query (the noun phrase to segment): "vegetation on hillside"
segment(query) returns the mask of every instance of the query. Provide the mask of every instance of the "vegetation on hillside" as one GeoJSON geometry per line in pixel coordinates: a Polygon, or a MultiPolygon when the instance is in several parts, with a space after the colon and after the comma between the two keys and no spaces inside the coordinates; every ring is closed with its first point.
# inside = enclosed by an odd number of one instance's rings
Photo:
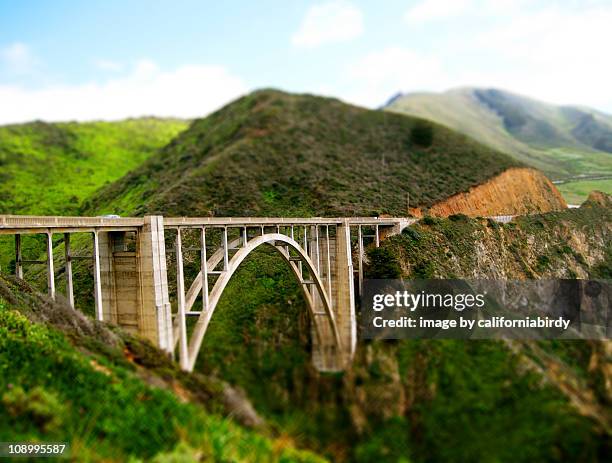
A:
{"type": "Polygon", "coordinates": [[[23,283],[0,276],[0,417],[0,435],[7,441],[50,442],[69,442],[71,458],[75,461],[152,461],[161,463],[175,461],[247,461],[318,462],[323,460],[315,455],[293,449],[290,442],[263,436],[261,431],[248,430],[223,417],[220,404],[221,390],[218,381],[212,383],[201,376],[184,375],[159,351],[144,342],[86,319],[65,306],[45,300],[23,283]]]}
{"type": "Polygon", "coordinates": [[[385,241],[383,247],[401,266],[403,275],[412,278],[481,278],[492,277],[500,279],[573,278],[599,278],[611,267],[612,242],[609,238],[612,231],[612,201],[604,193],[594,193],[582,207],[558,212],[520,217],[507,224],[498,223],[491,219],[471,219],[462,215],[439,218],[427,217],[413,226],[406,228],[402,234],[385,241]]]}
{"type": "Polygon", "coordinates": [[[591,191],[599,191],[612,193],[612,178],[608,179],[596,180],[580,180],[565,182],[564,183],[555,185],[569,204],[578,205],[582,203],[588,196],[591,191]]]}
{"type": "MultiPolygon", "coordinates": [[[[576,191],[573,187],[575,181],[577,189],[584,190],[578,185],[583,176],[590,177],[612,176],[612,116],[586,108],[555,106],[496,89],[462,88],[438,94],[432,93],[415,93],[395,96],[386,106],[387,110],[425,118],[445,125],[512,156],[525,163],[541,170],[554,179],[566,179],[567,183],[561,191],[573,193],[565,198],[571,203],[580,203],[585,199],[589,191],[576,191]]],[[[608,183],[599,190],[612,193],[608,183]]]]}
{"type": "Polygon", "coordinates": [[[332,216],[349,215],[407,214],[408,198],[411,206],[428,206],[455,193],[467,190],[519,163],[506,156],[441,126],[414,118],[380,111],[372,111],[348,105],[334,99],[264,90],[243,97],[204,119],[197,120],[169,145],[138,168],[87,202],[86,210],[95,213],[123,213],[140,214],[158,212],[169,214],[229,216],[236,215],[332,216]]]}
{"type": "MultiPolygon", "coordinates": [[[[39,121],[23,124],[0,126],[0,214],[39,215],[79,215],[82,201],[91,196],[101,187],[116,180],[135,168],[187,127],[187,121],[171,119],[141,118],[115,122],[49,123],[39,121]]],[[[0,237],[0,270],[10,270],[9,263],[14,254],[14,243],[6,237],[0,237]]],[[[45,251],[43,236],[27,238],[23,252],[35,259],[45,251]]]]}
{"type": "Polygon", "coordinates": [[[0,126],[0,214],[63,215],[74,215],[78,213],[81,201],[104,185],[117,179],[136,167],[188,126],[186,121],[170,119],[142,118],[116,122],[58,123],[35,122],[24,124],[0,126]]]}

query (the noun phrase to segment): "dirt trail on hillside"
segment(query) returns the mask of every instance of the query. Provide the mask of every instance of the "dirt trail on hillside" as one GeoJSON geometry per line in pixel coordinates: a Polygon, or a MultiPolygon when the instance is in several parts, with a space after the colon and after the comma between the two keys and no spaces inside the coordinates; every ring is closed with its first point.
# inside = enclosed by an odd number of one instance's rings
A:
{"type": "MultiPolygon", "coordinates": [[[[436,204],[429,209],[429,215],[443,217],[460,213],[472,216],[519,215],[565,209],[567,204],[557,189],[543,174],[536,170],[528,168],[510,168],[483,184],[473,187],[469,191],[451,196],[445,200],[436,204]]],[[[426,212],[415,210],[416,214],[426,212]]]]}

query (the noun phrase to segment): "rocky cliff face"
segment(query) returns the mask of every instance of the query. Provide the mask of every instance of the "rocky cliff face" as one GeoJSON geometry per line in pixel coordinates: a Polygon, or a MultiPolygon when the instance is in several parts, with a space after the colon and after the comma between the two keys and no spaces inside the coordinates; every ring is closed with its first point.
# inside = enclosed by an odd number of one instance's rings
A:
{"type": "MultiPolygon", "coordinates": [[[[426,212],[430,215],[440,217],[461,213],[472,217],[481,216],[508,215],[517,215],[566,209],[567,204],[555,186],[541,172],[528,168],[511,168],[482,184],[471,188],[466,192],[456,194],[434,205],[426,212]]],[[[424,211],[414,211],[421,215],[424,211]]]]}
{"type": "Polygon", "coordinates": [[[445,219],[428,217],[408,229],[400,236],[392,238],[383,244],[397,258],[397,262],[405,275],[412,277],[441,278],[452,276],[460,278],[511,279],[550,278],[586,278],[593,276],[608,278],[611,250],[610,246],[612,230],[612,210],[609,206],[610,196],[595,192],[581,208],[520,217],[507,224],[501,224],[489,219],[470,219],[464,215],[455,215],[445,219]]]}

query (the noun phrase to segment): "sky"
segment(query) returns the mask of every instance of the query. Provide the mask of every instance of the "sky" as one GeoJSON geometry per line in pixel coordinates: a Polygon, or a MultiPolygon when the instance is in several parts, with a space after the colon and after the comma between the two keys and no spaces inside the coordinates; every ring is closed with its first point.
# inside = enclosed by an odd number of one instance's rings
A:
{"type": "Polygon", "coordinates": [[[147,115],[193,118],[203,116],[245,93],[263,87],[333,96],[365,107],[378,108],[397,92],[440,91],[459,86],[480,86],[501,88],[553,103],[586,105],[612,114],[612,0],[467,0],[359,1],[355,0],[227,1],[117,1],[20,1],[0,0],[0,124],[40,119],[48,121],[114,119],[147,115]]]}

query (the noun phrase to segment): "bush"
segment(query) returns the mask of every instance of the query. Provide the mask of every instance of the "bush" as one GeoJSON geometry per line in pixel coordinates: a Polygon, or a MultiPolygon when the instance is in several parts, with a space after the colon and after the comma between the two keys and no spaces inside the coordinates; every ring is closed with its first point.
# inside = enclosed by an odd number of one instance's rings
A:
{"type": "Polygon", "coordinates": [[[469,218],[467,215],[460,213],[456,214],[453,214],[449,216],[449,219],[454,222],[464,222],[469,220],[469,218]]]}
{"type": "Polygon", "coordinates": [[[419,241],[421,237],[420,233],[414,229],[410,227],[406,227],[402,232],[402,236],[403,235],[409,238],[414,241],[419,241]]]}
{"type": "Polygon", "coordinates": [[[1,402],[8,412],[10,416],[17,419],[22,418],[33,423],[41,430],[45,432],[52,432],[58,429],[62,422],[62,417],[64,414],[64,408],[55,394],[39,386],[35,387],[27,392],[21,386],[13,387],[12,385],[8,392],[5,392],[2,396],[1,402]]]}
{"type": "Polygon", "coordinates": [[[433,143],[433,127],[429,122],[425,121],[417,121],[413,127],[410,136],[412,143],[425,148],[430,147],[433,143]]]}
{"type": "Polygon", "coordinates": [[[367,274],[369,278],[386,279],[395,279],[401,277],[401,268],[396,256],[388,249],[383,247],[378,248],[373,248],[368,251],[368,257],[369,263],[367,269],[367,274]]]}

